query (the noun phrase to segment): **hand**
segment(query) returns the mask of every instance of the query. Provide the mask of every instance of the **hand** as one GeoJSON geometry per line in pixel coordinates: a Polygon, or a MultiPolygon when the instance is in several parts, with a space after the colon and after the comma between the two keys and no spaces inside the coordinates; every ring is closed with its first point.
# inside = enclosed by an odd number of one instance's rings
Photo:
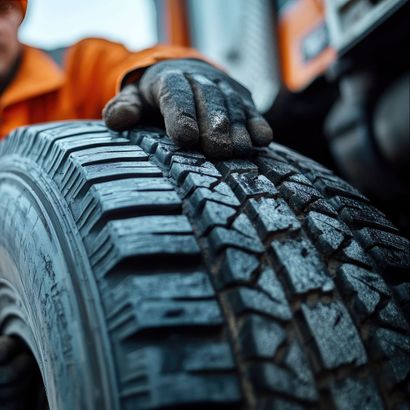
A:
{"type": "Polygon", "coordinates": [[[147,69],[138,84],[127,85],[122,91],[107,104],[102,114],[108,127],[117,131],[134,128],[140,121],[142,116],[142,110],[147,108],[160,110],[164,120],[167,134],[180,146],[186,148],[200,148],[208,157],[219,158],[244,157],[250,154],[253,146],[266,146],[272,141],[272,130],[266,121],[256,109],[249,91],[226,74],[207,63],[197,60],[182,59],[160,62],[147,69]]]}

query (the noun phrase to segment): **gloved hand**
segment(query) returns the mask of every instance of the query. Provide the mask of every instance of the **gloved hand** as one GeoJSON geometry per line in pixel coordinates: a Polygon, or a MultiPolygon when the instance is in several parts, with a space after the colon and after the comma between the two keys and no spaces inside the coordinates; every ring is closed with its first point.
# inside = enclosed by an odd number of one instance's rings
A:
{"type": "Polygon", "coordinates": [[[104,119],[109,128],[118,131],[134,128],[140,121],[143,109],[159,110],[163,117],[167,133],[176,143],[185,148],[200,148],[205,155],[214,158],[244,157],[249,154],[253,146],[266,146],[272,141],[272,130],[266,121],[256,109],[249,91],[226,74],[207,63],[199,60],[180,59],[160,62],[147,69],[138,84],[127,85],[122,91],[107,104],[103,112],[104,119]]]}

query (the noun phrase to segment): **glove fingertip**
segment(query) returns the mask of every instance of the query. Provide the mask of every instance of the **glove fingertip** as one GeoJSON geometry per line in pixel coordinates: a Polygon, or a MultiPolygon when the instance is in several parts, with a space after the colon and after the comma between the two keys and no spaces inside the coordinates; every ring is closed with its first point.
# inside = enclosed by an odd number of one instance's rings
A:
{"type": "Polygon", "coordinates": [[[109,128],[115,131],[122,131],[131,129],[135,127],[138,123],[141,115],[140,109],[137,105],[115,102],[115,100],[112,104],[108,103],[103,112],[103,118],[108,128],[109,128]]]}
{"type": "Polygon", "coordinates": [[[254,118],[250,119],[248,125],[253,144],[256,146],[266,146],[270,144],[273,140],[273,133],[272,129],[266,121],[262,118],[254,118]]]}
{"type": "Polygon", "coordinates": [[[199,138],[199,128],[197,122],[193,119],[189,117],[185,116],[181,116],[178,118],[165,116],[165,125],[167,134],[179,145],[184,148],[190,149],[198,146],[199,138]]]}
{"type": "Polygon", "coordinates": [[[231,138],[229,134],[225,135],[217,133],[202,134],[200,143],[201,149],[207,157],[218,159],[224,159],[233,157],[233,143],[231,138]]]}
{"type": "Polygon", "coordinates": [[[252,152],[252,143],[248,132],[243,124],[237,124],[232,126],[231,131],[231,136],[233,143],[233,156],[237,158],[244,158],[249,157],[252,152]]]}

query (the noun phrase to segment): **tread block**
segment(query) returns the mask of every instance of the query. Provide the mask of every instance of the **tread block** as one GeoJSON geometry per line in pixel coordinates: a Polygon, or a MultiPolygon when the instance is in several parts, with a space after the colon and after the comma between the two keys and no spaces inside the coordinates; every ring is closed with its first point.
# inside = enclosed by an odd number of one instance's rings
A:
{"type": "Polygon", "coordinates": [[[270,267],[266,267],[261,273],[258,279],[256,284],[258,289],[262,289],[264,293],[268,295],[271,299],[283,305],[285,309],[290,311],[290,309],[285,293],[279,280],[276,274],[270,267]]]}
{"type": "Polygon", "coordinates": [[[125,138],[111,135],[111,134],[107,132],[103,134],[96,134],[91,138],[88,134],[85,138],[83,135],[76,135],[57,139],[47,151],[48,172],[53,175],[63,163],[68,156],[75,151],[99,147],[102,145],[121,146],[119,145],[129,144],[129,140],[125,138]]]}
{"type": "Polygon", "coordinates": [[[394,283],[395,279],[392,275],[396,273],[400,275],[403,274],[403,276],[398,276],[397,281],[409,281],[410,265],[410,253],[395,249],[387,249],[383,247],[376,246],[370,250],[369,249],[369,253],[373,258],[376,262],[382,273],[384,273],[387,281],[388,279],[388,275],[390,275],[391,282],[394,283]]]}
{"type": "Polygon", "coordinates": [[[210,245],[215,254],[228,247],[233,247],[245,250],[246,251],[258,253],[263,253],[264,247],[259,238],[254,227],[253,227],[248,218],[245,214],[240,214],[234,221],[230,229],[219,227],[214,228],[209,235],[210,245]]]}
{"type": "Polygon", "coordinates": [[[382,301],[391,298],[391,292],[379,275],[365,269],[352,265],[342,265],[339,269],[336,279],[341,289],[348,297],[353,299],[354,301],[355,311],[362,320],[375,313],[382,301]],[[354,299],[351,296],[355,295],[354,299]]]}
{"type": "Polygon", "coordinates": [[[369,378],[350,378],[340,381],[334,381],[331,386],[331,395],[334,401],[334,405],[337,410],[366,409],[379,410],[385,409],[382,399],[378,393],[374,381],[369,378]]]}
{"type": "MultiPolygon", "coordinates": [[[[390,300],[385,307],[380,310],[379,317],[381,323],[409,334],[409,327],[408,323],[396,304],[395,305],[394,300],[390,300]]],[[[410,338],[409,341],[410,344],[410,338]]]]}
{"type": "Polygon", "coordinates": [[[304,156],[293,150],[281,145],[274,143],[270,144],[274,149],[277,155],[287,159],[290,163],[295,163],[301,168],[306,171],[314,170],[314,171],[322,173],[326,175],[333,176],[333,173],[322,165],[315,161],[304,156]]]}
{"type": "Polygon", "coordinates": [[[143,331],[152,330],[163,330],[167,328],[195,327],[197,329],[200,327],[220,327],[223,323],[223,319],[218,302],[214,299],[207,300],[190,298],[182,299],[175,299],[158,297],[151,295],[129,294],[109,323],[109,327],[111,331],[120,342],[123,342],[143,331]]]}
{"type": "Polygon", "coordinates": [[[175,273],[163,273],[160,275],[145,276],[141,275],[133,277],[128,277],[124,283],[117,286],[113,297],[120,303],[125,298],[129,299],[135,296],[147,299],[194,299],[216,297],[211,283],[209,277],[206,273],[197,271],[189,274],[175,273]]]}
{"type": "Polygon", "coordinates": [[[210,177],[205,175],[201,175],[194,173],[189,173],[185,179],[182,186],[182,193],[184,198],[191,194],[194,190],[200,187],[204,188],[209,189],[217,183],[218,179],[213,177],[210,177]]]}
{"type": "Polygon", "coordinates": [[[133,330],[137,331],[149,328],[151,329],[165,326],[182,326],[198,324],[204,325],[209,318],[209,326],[221,324],[221,314],[208,275],[202,272],[195,272],[191,274],[176,273],[133,277],[128,278],[125,282],[118,284],[113,293],[113,299],[110,317],[110,327],[114,329],[120,329],[121,338],[133,330]]]}
{"type": "Polygon", "coordinates": [[[72,170],[62,191],[68,202],[78,197],[78,195],[85,186],[103,182],[111,181],[118,179],[145,177],[161,177],[162,173],[159,168],[147,161],[143,161],[139,162],[123,162],[91,165],[85,166],[79,170],[77,167],[72,170]]]}
{"type": "Polygon", "coordinates": [[[222,289],[225,286],[243,282],[250,282],[253,275],[260,265],[259,259],[254,255],[235,248],[228,248],[224,254],[223,262],[216,278],[217,286],[222,289]]]}
{"type": "Polygon", "coordinates": [[[152,216],[137,217],[120,221],[111,221],[112,229],[118,239],[123,236],[143,234],[173,234],[177,235],[186,234],[192,234],[192,229],[187,217],[183,215],[156,215],[152,216]]]}
{"type": "Polygon", "coordinates": [[[260,147],[256,148],[255,146],[254,150],[258,153],[258,158],[268,159],[273,162],[284,163],[288,163],[288,162],[276,149],[279,145],[272,143],[267,147],[260,147]]]}
{"type": "Polygon", "coordinates": [[[195,209],[204,205],[205,201],[210,200],[229,206],[239,206],[240,204],[238,200],[234,194],[229,186],[225,182],[221,182],[214,186],[212,190],[205,188],[200,187],[195,190],[189,198],[189,202],[193,207],[195,209]]]}
{"type": "Polygon", "coordinates": [[[239,333],[239,340],[243,356],[243,357],[248,359],[257,358],[273,359],[279,348],[287,341],[287,333],[283,326],[280,325],[274,321],[257,315],[251,315],[245,319],[239,333]]]}
{"type": "MultiPolygon", "coordinates": [[[[367,363],[367,355],[358,332],[355,327],[346,308],[339,301],[335,301],[325,304],[320,302],[314,306],[309,306],[306,304],[302,304],[301,309],[302,314],[307,330],[306,334],[312,335],[312,341],[317,350],[321,362],[321,366],[327,369],[334,369],[346,365],[351,365],[358,366],[367,363]]],[[[309,342],[309,339],[305,341],[309,342]]]]}
{"type": "Polygon", "coordinates": [[[148,402],[137,398],[143,392],[131,390],[122,392],[121,397],[133,396],[137,399],[126,403],[125,410],[133,410],[138,409],[145,410],[149,409],[170,408],[175,405],[176,397],[179,408],[194,408],[204,403],[216,403],[220,402],[220,405],[238,404],[241,398],[241,394],[239,385],[236,376],[232,375],[221,375],[216,373],[211,376],[180,374],[171,374],[159,378],[156,385],[155,381],[149,394],[151,396],[148,402]]]}
{"type": "MultiPolygon", "coordinates": [[[[118,263],[127,258],[139,258],[143,260],[149,257],[161,257],[163,262],[165,257],[184,257],[188,264],[189,258],[200,259],[200,251],[190,225],[185,216],[160,215],[162,216],[148,216],[110,221],[97,237],[86,238],[85,242],[91,251],[91,262],[94,268],[99,272],[98,276],[104,275],[118,263]]],[[[135,265],[136,273],[141,266],[135,265]]]]}
{"type": "Polygon", "coordinates": [[[153,146],[150,151],[146,151],[151,153],[154,154],[155,152],[155,157],[163,164],[167,166],[169,166],[172,160],[174,154],[179,151],[178,147],[175,147],[164,144],[163,145],[162,141],[157,144],[153,145],[153,146]]]}
{"type": "Polygon", "coordinates": [[[114,198],[118,195],[124,195],[124,192],[153,192],[174,191],[174,188],[170,182],[164,178],[152,177],[145,178],[141,178],[127,179],[125,182],[120,180],[109,181],[93,185],[96,191],[102,199],[112,200],[114,198]]]}
{"type": "Polygon", "coordinates": [[[184,178],[190,173],[196,173],[202,176],[206,176],[218,178],[222,178],[219,172],[212,163],[208,162],[203,163],[200,165],[195,165],[175,162],[171,165],[170,172],[171,176],[175,179],[178,184],[182,183],[184,178]]]}
{"type": "Polygon", "coordinates": [[[122,405],[125,410],[141,409],[146,410],[162,408],[168,408],[175,405],[176,399],[179,407],[194,408],[199,404],[206,402],[216,404],[220,402],[227,405],[241,401],[241,394],[238,380],[234,374],[223,374],[216,369],[207,373],[185,371],[180,369],[175,359],[175,353],[182,359],[179,364],[183,366],[189,366],[189,361],[183,360],[184,356],[189,355],[189,351],[182,349],[178,346],[174,346],[176,350],[172,351],[163,348],[151,347],[142,348],[138,351],[132,351],[125,358],[124,363],[135,365],[134,378],[121,390],[120,394],[122,405]]]}
{"type": "Polygon", "coordinates": [[[92,148],[89,148],[74,152],[70,154],[70,158],[77,164],[82,166],[89,165],[94,165],[100,163],[112,162],[127,161],[148,161],[148,155],[139,147],[131,145],[124,145],[113,148],[113,147],[100,146],[92,148]]]}
{"type": "Polygon", "coordinates": [[[242,287],[227,292],[227,298],[231,307],[236,314],[239,315],[246,313],[258,313],[263,314],[272,318],[284,321],[290,320],[292,316],[289,306],[280,299],[276,300],[263,292],[250,288],[242,287]]]}
{"type": "Polygon", "coordinates": [[[185,159],[191,160],[195,159],[199,161],[199,160],[206,163],[207,159],[204,154],[203,154],[198,151],[192,150],[194,151],[189,151],[185,149],[183,149],[178,145],[172,142],[169,142],[169,139],[161,141],[160,145],[163,146],[165,145],[167,149],[169,149],[173,147],[177,148],[177,150],[172,156],[171,160],[176,162],[180,162],[183,163],[185,159]]]}
{"type": "Polygon", "coordinates": [[[223,342],[213,341],[203,342],[199,340],[192,339],[191,343],[181,344],[177,336],[175,341],[168,339],[169,346],[153,346],[139,348],[132,350],[126,349],[122,357],[122,361],[123,365],[120,370],[122,374],[126,377],[125,381],[130,387],[139,380],[143,380],[143,376],[161,378],[161,372],[166,375],[178,375],[178,373],[194,373],[204,371],[214,372],[224,370],[234,370],[235,366],[233,356],[228,344],[223,342]],[[153,368],[159,373],[154,375],[149,373],[147,363],[159,364],[153,368]],[[174,360],[177,355],[178,360],[174,360]]]}
{"type": "Polygon", "coordinates": [[[234,159],[236,160],[226,160],[222,162],[218,162],[218,166],[221,171],[222,171],[224,175],[234,173],[251,172],[256,173],[258,172],[258,168],[253,162],[246,160],[234,159]]]}
{"type": "Polygon", "coordinates": [[[368,226],[374,226],[383,229],[388,229],[392,231],[398,231],[391,222],[387,220],[384,214],[372,206],[368,204],[360,202],[341,196],[337,196],[332,198],[332,202],[336,207],[343,218],[346,222],[356,229],[368,226]]]}
{"type": "Polygon", "coordinates": [[[408,333],[405,335],[390,329],[379,328],[375,330],[372,339],[372,345],[378,355],[381,353],[384,360],[383,373],[383,378],[387,385],[392,388],[399,383],[405,382],[404,390],[406,390],[408,395],[410,393],[410,389],[408,381],[410,374],[410,341],[408,333]]]}
{"type": "Polygon", "coordinates": [[[311,182],[307,177],[300,173],[296,173],[298,174],[293,174],[286,178],[286,182],[293,182],[295,183],[304,185],[308,187],[313,187],[312,183],[311,182]]]}
{"type": "MultiPolygon", "coordinates": [[[[201,343],[193,344],[184,349],[181,364],[183,369],[190,372],[194,372],[222,370],[235,370],[234,358],[231,349],[227,343],[219,342],[209,342],[207,343],[201,343]]],[[[173,349],[170,349],[168,359],[171,365],[174,365],[174,358],[172,357],[173,349]]]]}
{"type": "MultiPolygon", "coordinates": [[[[141,234],[122,236],[115,239],[115,243],[111,246],[117,251],[106,255],[105,249],[98,249],[98,254],[91,256],[91,262],[96,268],[103,264],[107,263],[106,268],[114,266],[123,259],[136,258],[146,259],[150,256],[151,258],[155,256],[159,257],[184,256],[188,259],[189,256],[195,256],[199,259],[199,249],[194,236],[188,234],[184,235],[166,234],[141,234]]],[[[134,272],[138,271],[137,265],[134,272]]]]}
{"type": "Polygon", "coordinates": [[[353,237],[347,226],[344,223],[337,220],[326,215],[311,211],[305,220],[306,225],[319,249],[324,252],[325,255],[329,255],[335,252],[343,243],[347,239],[353,237]]]}
{"type": "MultiPolygon", "coordinates": [[[[201,155],[197,156],[179,155],[180,154],[174,152],[171,158],[170,163],[171,168],[173,164],[178,164],[189,165],[199,167],[203,166],[202,165],[206,168],[212,167],[214,165],[211,163],[207,163],[205,157],[201,155]]],[[[159,144],[159,146],[161,146],[165,149],[169,150],[168,146],[164,146],[163,144],[159,144]]]]}
{"type": "Polygon", "coordinates": [[[84,140],[90,137],[90,134],[98,136],[101,135],[117,137],[119,134],[107,132],[107,128],[102,124],[78,124],[74,123],[70,124],[61,124],[49,124],[37,125],[34,130],[30,125],[30,133],[34,132],[38,129],[38,135],[40,142],[38,154],[41,157],[46,158],[48,149],[56,142],[61,139],[79,136],[84,140]],[[48,128],[46,129],[41,129],[42,125],[48,128]]]}
{"type": "Polygon", "coordinates": [[[156,135],[148,134],[141,132],[143,133],[139,133],[138,138],[139,139],[138,143],[141,148],[146,152],[151,154],[154,153],[159,143],[160,138],[159,135],[156,135]]]}
{"type": "Polygon", "coordinates": [[[268,235],[285,231],[298,231],[301,227],[300,222],[284,200],[280,198],[276,199],[270,198],[261,198],[249,200],[247,207],[250,215],[262,237],[264,240],[268,235]]]}
{"type": "Polygon", "coordinates": [[[337,213],[330,204],[323,199],[318,199],[309,205],[308,208],[311,211],[319,212],[319,213],[330,216],[331,217],[338,218],[338,214],[337,213]]]}
{"type": "Polygon", "coordinates": [[[296,157],[299,166],[306,172],[312,171],[321,173],[322,175],[330,177],[330,178],[335,177],[333,172],[319,163],[306,157],[294,152],[292,152],[291,155],[287,155],[287,156],[290,160],[291,157],[296,157]]]}
{"type": "Polygon", "coordinates": [[[351,265],[344,265],[339,268],[337,279],[339,285],[341,289],[353,302],[355,313],[361,320],[365,320],[372,315],[377,317],[378,326],[384,323],[390,327],[400,330],[404,332],[408,332],[409,328],[406,320],[395,303],[390,290],[381,277],[373,272],[351,265]]]}
{"type": "Polygon", "coordinates": [[[394,272],[403,273],[407,279],[409,278],[410,266],[410,242],[406,239],[395,234],[371,228],[364,228],[357,231],[356,232],[359,238],[383,272],[390,273],[394,272]]]}
{"type": "Polygon", "coordinates": [[[140,177],[162,177],[162,172],[155,165],[145,161],[137,162],[128,162],[124,161],[117,164],[100,164],[85,166],[83,169],[85,179],[94,183],[103,179],[121,176],[140,177]]]}
{"type": "Polygon", "coordinates": [[[297,183],[291,182],[285,182],[280,185],[280,190],[283,196],[288,200],[291,207],[295,212],[300,213],[304,211],[306,207],[315,201],[322,198],[322,196],[319,191],[312,187],[297,183]]]}
{"type": "Polygon", "coordinates": [[[251,380],[255,380],[255,383],[258,393],[270,392],[275,393],[282,393],[305,401],[313,402],[317,400],[318,396],[313,375],[309,368],[307,361],[302,352],[301,348],[296,343],[292,343],[288,350],[283,363],[281,366],[272,363],[252,364],[249,368],[249,376],[251,380]]]}
{"type": "Polygon", "coordinates": [[[278,263],[291,287],[293,294],[301,294],[317,290],[324,292],[328,292],[334,289],[334,285],[330,277],[327,276],[325,265],[320,260],[317,252],[310,243],[302,239],[289,239],[285,241],[273,241],[271,245],[278,263]]]}
{"type": "Polygon", "coordinates": [[[405,252],[409,250],[410,246],[409,241],[402,237],[398,235],[391,233],[371,228],[364,228],[357,231],[360,236],[367,249],[378,245],[383,247],[390,248],[396,250],[405,252]]]}
{"type": "Polygon", "coordinates": [[[185,162],[183,161],[179,161],[178,158],[188,158],[195,159],[193,158],[205,160],[205,157],[201,154],[197,152],[188,152],[184,151],[177,145],[172,141],[167,138],[162,138],[158,140],[158,144],[155,151],[155,157],[159,159],[162,163],[168,166],[174,161],[177,162],[185,162]]]}
{"type": "Polygon", "coordinates": [[[336,195],[339,196],[343,196],[364,202],[368,204],[368,199],[356,189],[346,182],[339,178],[335,176],[327,175],[321,175],[316,181],[316,183],[327,195],[332,196],[336,195]]]}
{"type": "Polygon", "coordinates": [[[343,262],[347,262],[356,263],[370,268],[371,264],[369,258],[364,254],[363,250],[355,240],[352,240],[337,253],[337,259],[343,262]]]}
{"type": "Polygon", "coordinates": [[[228,225],[230,220],[237,212],[235,208],[211,201],[206,201],[201,213],[199,217],[195,220],[195,224],[198,228],[198,233],[202,235],[211,228],[218,226],[223,226],[228,225]]]}
{"type": "Polygon", "coordinates": [[[241,202],[251,197],[264,195],[265,196],[270,196],[274,197],[278,195],[279,192],[271,181],[263,175],[259,175],[254,173],[234,173],[230,175],[230,179],[234,187],[234,191],[237,196],[241,202]]]}
{"type": "Polygon", "coordinates": [[[285,179],[294,174],[300,173],[297,169],[288,163],[282,162],[278,162],[269,158],[259,157],[257,162],[262,172],[266,175],[271,179],[272,179],[275,184],[279,184],[285,179]]]}
{"type": "Polygon", "coordinates": [[[173,189],[171,185],[162,180],[153,178],[146,178],[137,180],[131,179],[124,184],[123,180],[97,184],[93,186],[93,193],[97,196],[105,211],[112,211],[116,209],[123,209],[133,207],[139,208],[146,207],[150,209],[154,208],[158,209],[167,207],[170,209],[180,209],[182,204],[181,200],[173,189]]]}
{"type": "Polygon", "coordinates": [[[124,212],[129,212],[131,209],[135,214],[139,213],[142,215],[156,213],[180,213],[182,208],[182,202],[174,190],[171,184],[165,180],[160,178],[145,178],[137,179],[133,178],[124,182],[124,180],[117,180],[96,184],[87,192],[80,202],[77,201],[70,204],[70,208],[77,219],[78,226],[87,232],[104,216],[111,215],[123,216],[124,212]]]}

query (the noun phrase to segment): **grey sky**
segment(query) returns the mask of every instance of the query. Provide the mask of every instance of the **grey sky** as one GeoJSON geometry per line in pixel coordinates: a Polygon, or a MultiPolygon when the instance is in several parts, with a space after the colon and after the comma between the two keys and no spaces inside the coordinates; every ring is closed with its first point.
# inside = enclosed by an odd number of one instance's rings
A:
{"type": "Polygon", "coordinates": [[[155,9],[153,0],[29,0],[29,7],[27,17],[21,28],[20,37],[23,42],[43,48],[54,48],[70,44],[84,37],[102,37],[121,42],[131,49],[136,50],[153,45],[156,41],[156,22],[155,9]]]}

